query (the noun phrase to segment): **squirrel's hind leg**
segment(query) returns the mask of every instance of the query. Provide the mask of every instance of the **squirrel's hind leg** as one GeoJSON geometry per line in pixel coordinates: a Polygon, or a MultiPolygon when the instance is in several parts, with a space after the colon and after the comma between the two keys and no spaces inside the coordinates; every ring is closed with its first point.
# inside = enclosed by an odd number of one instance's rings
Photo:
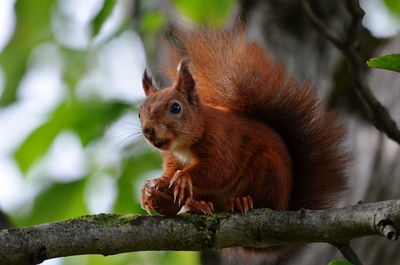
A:
{"type": "Polygon", "coordinates": [[[290,197],[292,186],[292,175],[290,159],[272,148],[260,151],[254,154],[250,160],[233,195],[230,199],[228,206],[228,210],[232,210],[232,207],[238,211],[245,212],[247,203],[247,208],[250,209],[248,201],[250,196],[253,208],[270,208],[276,210],[288,210],[290,197]]]}

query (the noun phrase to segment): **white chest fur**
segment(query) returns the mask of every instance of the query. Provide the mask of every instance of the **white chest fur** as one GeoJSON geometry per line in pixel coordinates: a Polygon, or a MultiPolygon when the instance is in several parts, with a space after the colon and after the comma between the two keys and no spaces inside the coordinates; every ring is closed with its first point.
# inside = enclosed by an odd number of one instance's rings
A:
{"type": "Polygon", "coordinates": [[[192,163],[192,159],[193,157],[191,152],[189,151],[191,150],[184,149],[182,150],[175,150],[173,151],[174,155],[178,158],[183,165],[186,166],[190,165],[192,163]]]}

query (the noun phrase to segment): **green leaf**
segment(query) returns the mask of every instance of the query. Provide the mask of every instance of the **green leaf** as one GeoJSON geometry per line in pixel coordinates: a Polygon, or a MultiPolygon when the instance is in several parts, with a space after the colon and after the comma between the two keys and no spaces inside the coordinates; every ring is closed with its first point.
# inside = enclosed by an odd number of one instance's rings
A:
{"type": "Polygon", "coordinates": [[[57,110],[53,113],[53,117],[47,122],[42,125],[30,134],[16,151],[14,155],[17,162],[22,172],[26,173],[31,166],[44,155],[45,155],[51,144],[58,134],[63,128],[66,128],[68,123],[69,123],[68,108],[67,104],[61,104],[57,110]]]}
{"type": "Polygon", "coordinates": [[[384,2],[389,10],[390,11],[394,14],[398,16],[400,16],[400,1],[398,0],[384,0],[384,2]]]}
{"type": "Polygon", "coordinates": [[[233,10],[234,5],[236,4],[236,0],[221,0],[217,1],[213,0],[196,0],[192,1],[182,0],[172,0],[175,7],[186,16],[190,18],[194,21],[198,23],[204,23],[209,24],[213,26],[221,26],[231,14],[233,10]]]}
{"type": "MultiPolygon", "coordinates": [[[[122,253],[124,254],[113,255],[109,256],[93,255],[88,256],[88,262],[84,264],[91,265],[110,265],[110,264],[114,265],[118,265],[139,264],[145,264],[147,263],[145,262],[134,262],[138,260],[137,255],[138,257],[138,253],[122,253]]],[[[72,265],[76,264],[80,264],[82,263],[78,263],[74,262],[76,263],[69,263],[72,265]]],[[[152,263],[148,263],[146,264],[151,264],[152,263]]]]}
{"type": "Polygon", "coordinates": [[[63,130],[68,129],[72,130],[78,134],[83,146],[86,146],[89,142],[102,136],[108,125],[114,120],[127,108],[132,108],[127,104],[119,102],[85,101],[74,101],[72,102],[63,102],[54,112],[48,122],[42,125],[33,132],[22,144],[15,152],[15,158],[22,172],[26,173],[32,165],[42,157],[48,150],[56,136],[63,130]]]}
{"type": "Polygon", "coordinates": [[[346,260],[336,260],[331,262],[327,265],[352,265],[352,263],[351,263],[346,260]]]}
{"type": "Polygon", "coordinates": [[[118,196],[114,206],[114,212],[123,214],[128,213],[145,213],[141,208],[139,204],[139,199],[133,191],[137,190],[134,186],[135,182],[134,180],[141,176],[143,176],[147,171],[161,168],[161,158],[160,153],[148,150],[150,151],[144,153],[140,156],[132,157],[123,162],[123,170],[121,175],[118,181],[118,196]]]}
{"type": "Polygon", "coordinates": [[[378,68],[400,72],[400,54],[391,54],[385,56],[373,58],[366,62],[369,67],[378,68]]]}
{"type": "Polygon", "coordinates": [[[46,153],[52,142],[57,135],[61,129],[59,126],[55,126],[52,122],[49,122],[44,124],[34,131],[24,142],[18,149],[15,153],[15,157],[22,172],[25,173],[27,172],[31,165],[46,153]]]}
{"type": "MultiPolygon", "coordinates": [[[[199,252],[185,251],[145,251],[147,252],[126,253],[104,257],[99,255],[92,255],[88,256],[88,260],[87,265],[106,265],[111,264],[116,265],[139,264],[147,264],[170,265],[185,265],[189,264],[194,265],[200,265],[199,252]]],[[[64,265],[81,264],[75,257],[73,261],[70,256],[71,262],[64,263],[64,265]]]]}
{"type": "Polygon", "coordinates": [[[162,29],[166,22],[166,18],[165,17],[162,13],[158,12],[150,12],[145,14],[145,15],[141,20],[141,25],[140,23],[141,31],[147,33],[145,34],[155,33],[159,32],[161,28],[162,29]]]}
{"type": "Polygon", "coordinates": [[[33,208],[31,212],[28,216],[18,217],[12,217],[13,222],[16,227],[21,227],[35,225],[48,222],[59,221],[82,215],[89,214],[85,204],[83,195],[86,181],[85,179],[84,179],[70,183],[56,183],[52,185],[39,195],[35,200],[33,208]]]}
{"type": "Polygon", "coordinates": [[[73,92],[76,86],[81,79],[86,73],[90,65],[88,65],[88,55],[90,54],[90,50],[75,50],[64,47],[59,47],[63,54],[64,64],[63,81],[66,82],[73,92]]]}
{"type": "Polygon", "coordinates": [[[80,101],[75,104],[70,110],[69,115],[74,118],[71,121],[70,128],[78,133],[78,134],[84,147],[91,141],[102,136],[105,130],[122,112],[128,108],[131,108],[131,106],[127,104],[119,102],[85,101],[80,101]]]}
{"type": "Polygon", "coordinates": [[[168,251],[170,252],[166,252],[163,258],[159,264],[162,265],[168,265],[172,264],[177,265],[184,265],[188,264],[195,265],[200,265],[199,252],[187,251],[182,251],[176,252],[168,251]]]}
{"type": "Polygon", "coordinates": [[[92,37],[95,37],[100,31],[103,24],[110,15],[112,12],[115,5],[117,1],[115,0],[105,0],[102,8],[95,18],[92,21],[92,37]]]}
{"type": "Polygon", "coordinates": [[[16,100],[17,90],[20,80],[23,76],[26,70],[26,65],[28,58],[32,51],[37,45],[46,41],[53,40],[50,24],[51,12],[54,0],[48,0],[24,1],[20,0],[15,3],[16,18],[16,28],[12,38],[0,55],[0,64],[4,72],[5,78],[5,86],[0,101],[0,106],[5,106],[10,104],[16,100]]]}

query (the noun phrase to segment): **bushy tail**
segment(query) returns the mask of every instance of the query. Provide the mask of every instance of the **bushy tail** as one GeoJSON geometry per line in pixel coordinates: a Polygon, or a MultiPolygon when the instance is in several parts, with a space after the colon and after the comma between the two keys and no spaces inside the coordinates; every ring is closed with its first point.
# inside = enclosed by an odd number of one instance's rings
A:
{"type": "Polygon", "coordinates": [[[248,42],[243,26],[240,25],[229,31],[216,31],[208,29],[184,30],[176,34],[177,40],[175,44],[170,44],[169,51],[171,66],[165,67],[168,73],[174,80],[176,73],[176,66],[183,56],[188,56],[191,61],[191,70],[195,78],[197,90],[201,101],[212,105],[230,109],[235,112],[258,118],[274,128],[283,138],[289,150],[293,160],[294,183],[290,209],[294,210],[302,208],[311,209],[321,209],[331,207],[336,200],[339,193],[344,189],[345,181],[343,172],[346,161],[346,156],[342,149],[343,131],[334,113],[327,111],[314,90],[308,83],[300,84],[291,76],[287,75],[283,66],[269,58],[257,44],[248,42]]]}

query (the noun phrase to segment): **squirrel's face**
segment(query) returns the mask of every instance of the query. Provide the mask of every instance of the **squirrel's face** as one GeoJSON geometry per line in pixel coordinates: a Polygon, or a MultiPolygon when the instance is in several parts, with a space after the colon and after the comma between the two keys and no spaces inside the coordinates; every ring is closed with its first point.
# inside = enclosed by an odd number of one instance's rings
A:
{"type": "Polygon", "coordinates": [[[198,119],[197,116],[198,101],[195,94],[195,85],[194,80],[188,69],[188,60],[184,58],[178,67],[178,78],[172,87],[167,88],[157,91],[147,71],[144,72],[142,83],[146,95],[146,99],[139,111],[139,117],[141,122],[142,132],[148,142],[157,148],[166,151],[172,151],[181,148],[189,147],[193,142],[198,119]]]}

